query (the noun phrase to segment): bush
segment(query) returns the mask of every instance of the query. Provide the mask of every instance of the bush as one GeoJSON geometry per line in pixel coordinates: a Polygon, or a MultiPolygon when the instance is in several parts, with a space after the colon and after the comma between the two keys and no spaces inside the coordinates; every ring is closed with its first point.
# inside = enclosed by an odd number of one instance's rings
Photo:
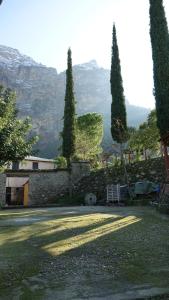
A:
{"type": "Polygon", "coordinates": [[[67,163],[66,158],[62,156],[59,156],[55,158],[54,163],[55,161],[55,166],[58,168],[67,168],[67,163]]]}

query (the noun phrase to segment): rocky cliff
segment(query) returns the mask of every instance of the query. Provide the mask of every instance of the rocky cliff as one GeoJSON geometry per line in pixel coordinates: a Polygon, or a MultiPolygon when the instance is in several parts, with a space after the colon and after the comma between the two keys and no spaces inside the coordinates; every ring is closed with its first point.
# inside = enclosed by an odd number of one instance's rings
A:
{"type": "MultiPolygon", "coordinates": [[[[0,46],[0,83],[16,91],[17,97],[17,106],[19,110],[19,117],[29,116],[32,118],[33,130],[40,138],[36,149],[39,149],[39,155],[48,157],[52,157],[57,154],[60,143],[59,133],[62,131],[62,123],[64,104],[65,78],[65,72],[58,74],[56,69],[47,67],[41,64],[36,63],[33,59],[24,55],[20,54],[18,50],[4,46],[0,46]]],[[[96,61],[92,61],[81,65],[77,65],[73,67],[74,77],[75,93],[77,104],[77,114],[83,114],[89,112],[98,112],[104,115],[105,132],[104,143],[105,147],[111,146],[110,127],[110,110],[111,100],[109,82],[109,75],[110,71],[98,67],[96,61]]],[[[149,110],[133,106],[127,103],[128,120],[130,125],[137,125],[145,120],[149,110]]]]}

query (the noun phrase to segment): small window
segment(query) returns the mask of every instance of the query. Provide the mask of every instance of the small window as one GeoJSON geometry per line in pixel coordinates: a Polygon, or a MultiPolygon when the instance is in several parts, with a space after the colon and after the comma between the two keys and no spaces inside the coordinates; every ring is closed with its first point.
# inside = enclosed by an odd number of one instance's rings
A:
{"type": "Polygon", "coordinates": [[[32,168],[33,170],[37,170],[38,168],[38,162],[33,162],[32,164],[32,168]]]}
{"type": "Polygon", "coordinates": [[[12,165],[12,170],[19,170],[19,162],[13,162],[12,165]]]}

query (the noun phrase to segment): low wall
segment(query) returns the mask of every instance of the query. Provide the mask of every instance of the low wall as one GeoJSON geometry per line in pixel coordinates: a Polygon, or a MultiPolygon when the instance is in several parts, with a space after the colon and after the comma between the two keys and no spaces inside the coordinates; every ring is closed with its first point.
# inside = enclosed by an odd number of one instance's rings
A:
{"type": "MultiPolygon", "coordinates": [[[[48,172],[31,173],[29,176],[29,198],[28,205],[38,205],[50,203],[54,203],[57,197],[61,195],[63,193],[68,190],[69,186],[70,175],[67,169],[58,170],[60,169],[57,170],[48,172]]],[[[87,162],[73,162],[72,165],[71,179],[73,184],[77,183],[81,179],[86,176],[89,176],[90,172],[90,164],[87,162]]]]}
{"type": "MultiPolygon", "coordinates": [[[[20,182],[21,177],[29,177],[28,190],[28,206],[41,205],[50,203],[54,203],[57,197],[58,197],[66,191],[68,190],[70,178],[70,174],[68,169],[56,169],[54,170],[27,170],[11,171],[13,170],[8,171],[4,174],[0,174],[0,205],[4,207],[6,200],[6,177],[15,177],[16,181],[20,182]]],[[[72,165],[72,183],[74,184],[84,177],[90,175],[90,167],[89,163],[85,162],[73,162],[72,165]]]]}

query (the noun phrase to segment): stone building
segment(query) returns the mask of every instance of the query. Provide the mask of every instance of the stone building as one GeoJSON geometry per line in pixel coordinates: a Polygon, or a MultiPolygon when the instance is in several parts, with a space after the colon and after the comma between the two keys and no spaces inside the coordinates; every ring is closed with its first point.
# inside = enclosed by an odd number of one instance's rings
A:
{"type": "Polygon", "coordinates": [[[16,170],[38,170],[51,169],[55,169],[56,167],[55,163],[53,159],[49,159],[32,156],[28,156],[22,161],[14,162],[9,165],[9,169],[16,170]]]}
{"type": "MultiPolygon", "coordinates": [[[[53,204],[57,197],[68,189],[70,181],[70,174],[68,169],[38,169],[34,170],[26,169],[18,170],[8,170],[4,173],[0,173],[0,206],[2,207],[18,205],[27,206],[35,206],[46,205],[52,202],[53,204]]],[[[90,174],[90,166],[88,162],[73,162],[72,165],[71,180],[72,184],[76,183],[82,178],[90,174]]]]}

